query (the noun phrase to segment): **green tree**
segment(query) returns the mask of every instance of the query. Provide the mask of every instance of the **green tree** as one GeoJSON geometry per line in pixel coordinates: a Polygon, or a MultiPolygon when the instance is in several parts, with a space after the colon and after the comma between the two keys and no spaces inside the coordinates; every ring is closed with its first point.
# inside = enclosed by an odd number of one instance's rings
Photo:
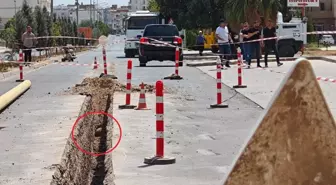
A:
{"type": "Polygon", "coordinates": [[[152,12],[160,12],[160,8],[156,0],[149,0],[148,5],[148,10],[152,12]]]}
{"type": "Polygon", "coordinates": [[[23,3],[21,11],[25,20],[25,24],[28,25],[30,25],[33,29],[34,31],[35,27],[34,21],[32,8],[28,5],[27,0],[24,0],[23,3]]]}
{"type": "MultiPolygon", "coordinates": [[[[36,6],[34,10],[34,18],[36,27],[35,30],[35,35],[39,37],[44,37],[48,35],[47,30],[45,19],[43,16],[41,8],[38,6],[36,6]]],[[[41,38],[37,40],[39,41],[38,42],[37,47],[45,47],[46,45],[46,40],[45,38],[41,38]]]]}
{"type": "MultiPolygon", "coordinates": [[[[55,36],[61,36],[61,28],[60,23],[56,21],[57,22],[52,23],[52,35],[55,36]]],[[[60,41],[59,40],[61,39],[53,39],[52,42],[52,46],[54,46],[59,45],[60,41]]]]}
{"type": "Polygon", "coordinates": [[[230,21],[235,22],[239,24],[242,22],[247,21],[251,23],[256,20],[261,20],[261,18],[267,19],[271,19],[275,20],[277,15],[278,10],[282,7],[279,0],[238,0],[240,1],[234,0],[228,0],[227,7],[231,7],[227,9],[227,15],[230,21]]]}
{"type": "Polygon", "coordinates": [[[7,48],[8,47],[13,48],[15,47],[16,39],[16,33],[15,24],[15,20],[16,19],[12,18],[5,24],[5,29],[0,32],[0,37],[4,40],[5,40],[7,48]]]}
{"type": "MultiPolygon", "coordinates": [[[[44,6],[42,10],[42,13],[46,27],[47,36],[51,36],[53,35],[52,30],[52,19],[46,7],[44,6]]],[[[46,42],[46,46],[51,46],[52,44],[52,39],[48,38],[46,42]]]]}
{"type": "Polygon", "coordinates": [[[23,11],[18,11],[15,17],[16,22],[15,20],[16,39],[18,46],[17,47],[21,46],[22,45],[22,41],[21,38],[22,34],[26,31],[26,20],[22,12],[23,11]]]}
{"type": "MultiPolygon", "coordinates": [[[[73,21],[72,28],[73,34],[74,32],[74,37],[78,37],[78,30],[77,26],[76,21],[73,21]]],[[[78,39],[74,39],[74,43],[72,44],[76,45],[74,44],[79,44],[78,39]]]]}
{"type": "Polygon", "coordinates": [[[81,23],[79,25],[79,27],[92,27],[90,20],[85,20],[81,21],[81,23]]]}
{"type": "Polygon", "coordinates": [[[156,0],[157,4],[159,7],[160,11],[165,17],[173,19],[176,25],[180,28],[192,29],[202,27],[210,27],[214,28],[218,25],[220,18],[224,18],[224,14],[227,0],[172,0],[156,0]]]}

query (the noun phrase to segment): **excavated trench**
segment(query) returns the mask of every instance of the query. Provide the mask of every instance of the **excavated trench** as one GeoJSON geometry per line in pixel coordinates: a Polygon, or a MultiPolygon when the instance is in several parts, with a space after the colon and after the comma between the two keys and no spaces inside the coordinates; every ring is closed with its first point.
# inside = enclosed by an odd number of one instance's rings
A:
{"type": "MultiPolygon", "coordinates": [[[[77,148],[71,138],[71,134],[68,138],[61,162],[57,167],[52,180],[51,185],[99,185],[106,184],[113,185],[113,170],[112,159],[110,154],[98,156],[92,156],[84,153],[77,148]]],[[[100,114],[90,114],[79,121],[76,126],[74,132],[74,137],[81,148],[92,153],[101,153],[106,151],[112,147],[112,136],[113,124],[112,119],[107,116],[100,114]]],[[[103,111],[112,114],[113,106],[113,94],[116,88],[117,82],[111,79],[105,78],[87,78],[80,84],[73,88],[73,93],[78,94],[87,95],[85,99],[79,114],[82,115],[88,112],[99,112],[103,111]]]]}
{"type": "MultiPolygon", "coordinates": [[[[112,155],[110,154],[98,156],[98,157],[85,154],[77,148],[71,138],[71,133],[66,144],[60,164],[57,167],[52,179],[51,185],[104,185],[102,184],[114,185],[114,179],[112,159],[112,155]]],[[[86,97],[80,111],[79,116],[89,112],[99,112],[103,111],[112,115],[113,107],[113,95],[115,91],[119,91],[124,92],[127,88],[123,85],[112,79],[102,77],[104,78],[85,78],[82,83],[77,85],[71,89],[70,94],[76,94],[85,95],[86,97]]],[[[79,121],[76,126],[74,132],[74,137],[81,148],[92,153],[102,153],[113,147],[112,142],[113,120],[105,115],[95,114],[90,114],[79,121]]],[[[145,85],[145,92],[154,92],[154,85],[145,85]]],[[[132,88],[132,92],[139,92],[140,88],[136,87],[132,88]]]]}

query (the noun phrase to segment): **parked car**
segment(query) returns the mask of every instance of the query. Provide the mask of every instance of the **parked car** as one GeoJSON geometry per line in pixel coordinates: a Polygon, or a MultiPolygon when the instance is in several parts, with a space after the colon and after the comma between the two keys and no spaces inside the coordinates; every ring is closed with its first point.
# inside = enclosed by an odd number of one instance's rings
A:
{"type": "Polygon", "coordinates": [[[332,45],[336,42],[335,41],[332,35],[322,35],[321,39],[319,41],[320,44],[325,44],[326,43],[332,45]]]}
{"type": "Polygon", "coordinates": [[[183,60],[182,45],[183,35],[179,36],[179,31],[175,25],[167,24],[150,24],[145,27],[143,35],[140,39],[139,52],[139,58],[140,66],[145,66],[150,61],[156,60],[161,61],[167,60],[171,61],[175,61],[175,55],[176,47],[179,47],[179,66],[183,66],[183,60]]]}

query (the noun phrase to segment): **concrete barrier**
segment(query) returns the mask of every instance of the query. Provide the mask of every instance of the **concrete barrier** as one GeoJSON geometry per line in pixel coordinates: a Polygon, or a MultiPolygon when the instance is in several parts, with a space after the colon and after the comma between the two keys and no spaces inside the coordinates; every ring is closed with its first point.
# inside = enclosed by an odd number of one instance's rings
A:
{"type": "Polygon", "coordinates": [[[336,180],[336,124],[328,106],[310,63],[307,59],[301,58],[297,62],[292,68],[283,81],[268,107],[259,121],[252,130],[242,149],[240,151],[232,166],[223,185],[241,185],[245,184],[262,185],[313,184],[335,184],[336,180]]]}
{"type": "Polygon", "coordinates": [[[31,81],[27,80],[25,80],[25,81],[21,83],[15,87],[4,94],[0,96],[0,111],[4,110],[6,107],[14,101],[26,91],[31,87],[31,81]]]}

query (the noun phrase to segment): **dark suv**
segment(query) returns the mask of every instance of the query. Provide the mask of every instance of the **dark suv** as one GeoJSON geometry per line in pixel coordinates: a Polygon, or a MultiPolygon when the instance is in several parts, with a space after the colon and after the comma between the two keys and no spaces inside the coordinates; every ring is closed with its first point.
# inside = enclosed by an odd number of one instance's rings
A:
{"type": "Polygon", "coordinates": [[[175,61],[175,55],[176,47],[179,47],[179,66],[183,66],[182,40],[183,39],[179,35],[178,29],[175,25],[165,24],[150,24],[145,27],[143,35],[140,40],[139,51],[139,56],[140,66],[146,66],[146,63],[153,60],[163,61],[164,60],[175,61]]]}

